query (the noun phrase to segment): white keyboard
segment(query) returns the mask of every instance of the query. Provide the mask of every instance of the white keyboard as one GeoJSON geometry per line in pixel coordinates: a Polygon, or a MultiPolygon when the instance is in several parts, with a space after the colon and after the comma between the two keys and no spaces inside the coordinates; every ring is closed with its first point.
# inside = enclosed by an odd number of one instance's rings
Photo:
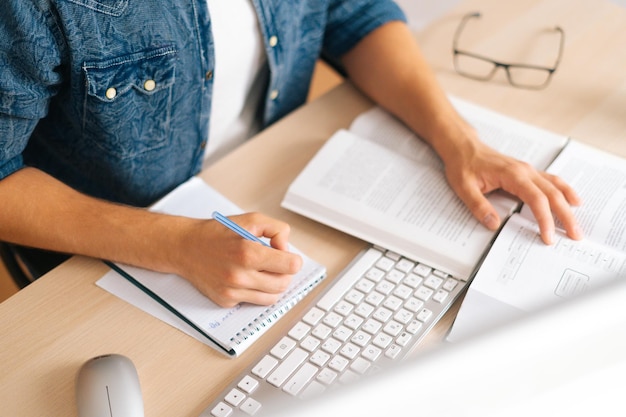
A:
{"type": "Polygon", "coordinates": [[[360,254],[350,266],[311,304],[302,317],[280,341],[241,374],[237,376],[217,399],[204,410],[200,417],[264,416],[263,406],[319,395],[336,384],[347,383],[384,366],[386,362],[399,360],[406,356],[444,314],[466,286],[467,282],[377,247],[372,247],[360,254]]]}

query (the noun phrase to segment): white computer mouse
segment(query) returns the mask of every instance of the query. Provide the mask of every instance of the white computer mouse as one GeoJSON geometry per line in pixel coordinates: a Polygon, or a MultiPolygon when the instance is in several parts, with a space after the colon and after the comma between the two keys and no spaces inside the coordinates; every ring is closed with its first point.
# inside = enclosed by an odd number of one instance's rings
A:
{"type": "Polygon", "coordinates": [[[76,398],[79,417],[144,417],[144,408],[139,379],[135,366],[128,357],[118,354],[108,354],[95,357],[84,363],[78,371],[76,379],[76,398]]]}

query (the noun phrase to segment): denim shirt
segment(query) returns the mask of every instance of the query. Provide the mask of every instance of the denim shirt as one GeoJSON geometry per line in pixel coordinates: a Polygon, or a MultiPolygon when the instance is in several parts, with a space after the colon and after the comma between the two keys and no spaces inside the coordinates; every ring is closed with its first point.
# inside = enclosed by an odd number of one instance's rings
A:
{"type": "MultiPolygon", "coordinates": [[[[26,165],[38,167],[78,190],[102,198],[139,206],[148,205],[200,170],[208,133],[213,79],[214,55],[210,16],[204,0],[4,0],[0,18],[0,180],[26,165]]],[[[261,116],[266,127],[305,102],[315,62],[322,54],[335,62],[368,33],[387,21],[406,19],[392,0],[252,0],[258,15],[270,69],[270,75],[261,116]]]]}

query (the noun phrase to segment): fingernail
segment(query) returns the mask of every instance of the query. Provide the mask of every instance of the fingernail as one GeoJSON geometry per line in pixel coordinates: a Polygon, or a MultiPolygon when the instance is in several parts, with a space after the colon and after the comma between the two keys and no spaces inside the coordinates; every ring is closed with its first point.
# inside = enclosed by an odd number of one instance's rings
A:
{"type": "Polygon", "coordinates": [[[497,218],[491,213],[488,214],[488,215],[484,217],[482,222],[484,226],[491,230],[494,230],[498,228],[499,224],[499,222],[497,218]]]}

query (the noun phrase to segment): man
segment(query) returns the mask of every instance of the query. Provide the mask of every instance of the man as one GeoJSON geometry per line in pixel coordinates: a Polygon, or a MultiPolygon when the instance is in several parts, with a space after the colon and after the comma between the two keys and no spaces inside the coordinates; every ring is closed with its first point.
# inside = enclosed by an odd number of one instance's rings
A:
{"type": "Polygon", "coordinates": [[[256,235],[271,238],[272,249],[244,240],[217,223],[152,213],[142,209],[200,170],[217,152],[231,149],[261,127],[272,123],[304,102],[314,66],[320,54],[338,66],[357,87],[428,141],[444,162],[449,183],[473,213],[487,228],[496,229],[501,221],[483,194],[499,187],[518,196],[534,210],[544,242],[551,243],[554,230],[553,212],[573,239],[581,237],[569,204],[578,204],[576,193],[559,179],[500,154],[483,144],[450,105],[405,24],[403,12],[390,0],[297,0],[180,0],[165,3],[154,0],[8,0],[0,22],[0,240],[62,252],[87,255],[181,275],[218,304],[228,307],[242,301],[263,304],[274,303],[301,265],[301,258],[286,251],[289,230],[286,224],[257,213],[236,216],[236,222],[256,235]]]}

